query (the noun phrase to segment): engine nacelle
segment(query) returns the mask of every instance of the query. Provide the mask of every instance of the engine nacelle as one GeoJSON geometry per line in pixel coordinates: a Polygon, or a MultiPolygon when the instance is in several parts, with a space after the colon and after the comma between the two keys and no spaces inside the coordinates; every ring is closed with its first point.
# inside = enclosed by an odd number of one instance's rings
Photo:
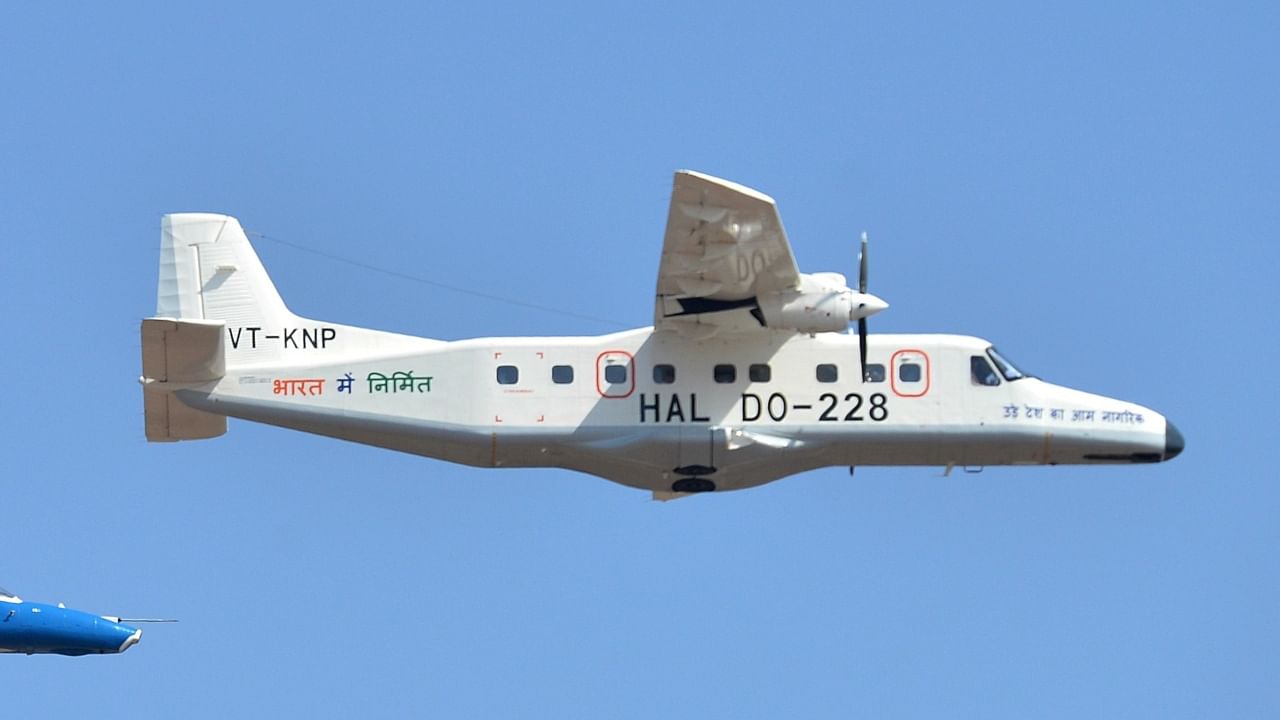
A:
{"type": "Polygon", "coordinates": [[[846,331],[851,321],[867,317],[888,307],[887,303],[874,295],[855,292],[847,286],[845,276],[839,273],[826,272],[800,275],[799,290],[790,290],[759,296],[757,301],[767,327],[778,329],[786,329],[808,333],[846,331]]]}
{"type": "Polygon", "coordinates": [[[776,329],[788,329],[806,333],[829,332],[845,332],[855,311],[854,293],[846,287],[841,290],[821,290],[806,292],[785,292],[759,297],[758,302],[767,326],[776,329]]]}

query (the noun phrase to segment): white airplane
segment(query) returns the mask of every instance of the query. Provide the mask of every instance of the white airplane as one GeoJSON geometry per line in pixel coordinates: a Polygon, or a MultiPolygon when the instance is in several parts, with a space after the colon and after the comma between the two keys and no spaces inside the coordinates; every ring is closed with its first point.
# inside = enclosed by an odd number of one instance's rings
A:
{"type": "Polygon", "coordinates": [[[1173,424],[1153,410],[1128,402],[1057,386],[1025,374],[982,338],[938,334],[867,334],[866,318],[888,306],[866,290],[866,235],[856,292],[839,273],[799,273],[773,199],[750,188],[695,172],[676,172],[658,277],[654,326],[599,336],[478,338],[451,342],[305,319],[288,311],[235,217],[198,213],[165,215],[161,224],[160,277],[156,315],[141,322],[146,437],[155,442],[220,436],[234,417],[479,467],[562,467],[653,492],[656,499],[750,487],[823,466],[905,465],[955,467],[1160,462],[1181,453],[1185,442],[1173,424]]]}

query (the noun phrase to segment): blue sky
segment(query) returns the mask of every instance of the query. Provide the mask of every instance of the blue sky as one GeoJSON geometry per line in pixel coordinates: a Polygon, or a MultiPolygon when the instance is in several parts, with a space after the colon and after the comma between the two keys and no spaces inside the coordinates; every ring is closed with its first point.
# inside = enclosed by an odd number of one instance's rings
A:
{"type": "Polygon", "coordinates": [[[1280,711],[1280,494],[1274,468],[1277,228],[1280,224],[1279,12],[1263,2],[1210,9],[1191,3],[856,7],[851,4],[556,4],[513,10],[503,4],[277,5],[222,3],[198,9],[153,5],[9,9],[0,23],[0,213],[4,229],[4,389],[0,583],[27,597],[108,613],[180,617],[119,658],[0,657],[0,694],[12,716],[217,717],[246,715],[512,717],[1265,717],[1280,711]],[[138,321],[154,309],[159,215],[171,211],[236,214],[249,230],[405,274],[607,319],[617,325],[464,296],[260,240],[259,251],[291,309],[310,317],[448,339],[485,335],[589,334],[648,324],[672,170],[692,167],[755,187],[776,197],[802,270],[854,272],[858,231],[872,233],[871,290],[892,303],[871,331],[961,332],[988,337],[1028,370],[1052,381],[1135,401],[1168,414],[1186,435],[1189,449],[1169,465],[1108,468],[996,468],[944,478],[934,469],[824,469],[742,492],[658,505],[642,493],[564,470],[477,470],[237,422],[217,441],[150,446],[143,440],[138,321]]]}

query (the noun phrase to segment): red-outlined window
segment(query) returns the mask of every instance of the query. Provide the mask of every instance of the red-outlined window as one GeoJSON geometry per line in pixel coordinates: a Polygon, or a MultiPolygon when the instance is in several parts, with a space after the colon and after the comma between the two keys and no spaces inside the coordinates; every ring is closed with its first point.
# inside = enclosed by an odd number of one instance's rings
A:
{"type": "Polygon", "coordinates": [[[931,366],[929,357],[923,350],[915,349],[903,349],[897,351],[892,355],[890,365],[890,380],[893,393],[899,397],[908,398],[922,397],[929,391],[931,384],[931,366]],[[915,365],[919,367],[919,379],[913,381],[904,379],[903,375],[910,377],[916,372],[909,367],[905,372],[902,368],[903,365],[915,365]]]}
{"type": "Polygon", "coordinates": [[[599,395],[604,398],[613,399],[620,399],[630,397],[635,389],[636,381],[634,357],[628,352],[623,350],[608,350],[599,354],[596,361],[596,388],[599,395]],[[608,368],[619,368],[625,369],[625,380],[616,383],[610,376],[617,373],[608,368]]]}

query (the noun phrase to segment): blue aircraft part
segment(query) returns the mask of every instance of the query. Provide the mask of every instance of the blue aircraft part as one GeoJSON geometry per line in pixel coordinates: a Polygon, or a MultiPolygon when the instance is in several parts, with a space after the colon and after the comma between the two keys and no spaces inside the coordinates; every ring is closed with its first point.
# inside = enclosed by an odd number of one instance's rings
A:
{"type": "Polygon", "coordinates": [[[142,630],[89,613],[53,605],[30,602],[0,602],[0,652],[33,654],[45,653],[75,656],[90,654],[113,654],[125,651],[140,639],[142,630]]]}

